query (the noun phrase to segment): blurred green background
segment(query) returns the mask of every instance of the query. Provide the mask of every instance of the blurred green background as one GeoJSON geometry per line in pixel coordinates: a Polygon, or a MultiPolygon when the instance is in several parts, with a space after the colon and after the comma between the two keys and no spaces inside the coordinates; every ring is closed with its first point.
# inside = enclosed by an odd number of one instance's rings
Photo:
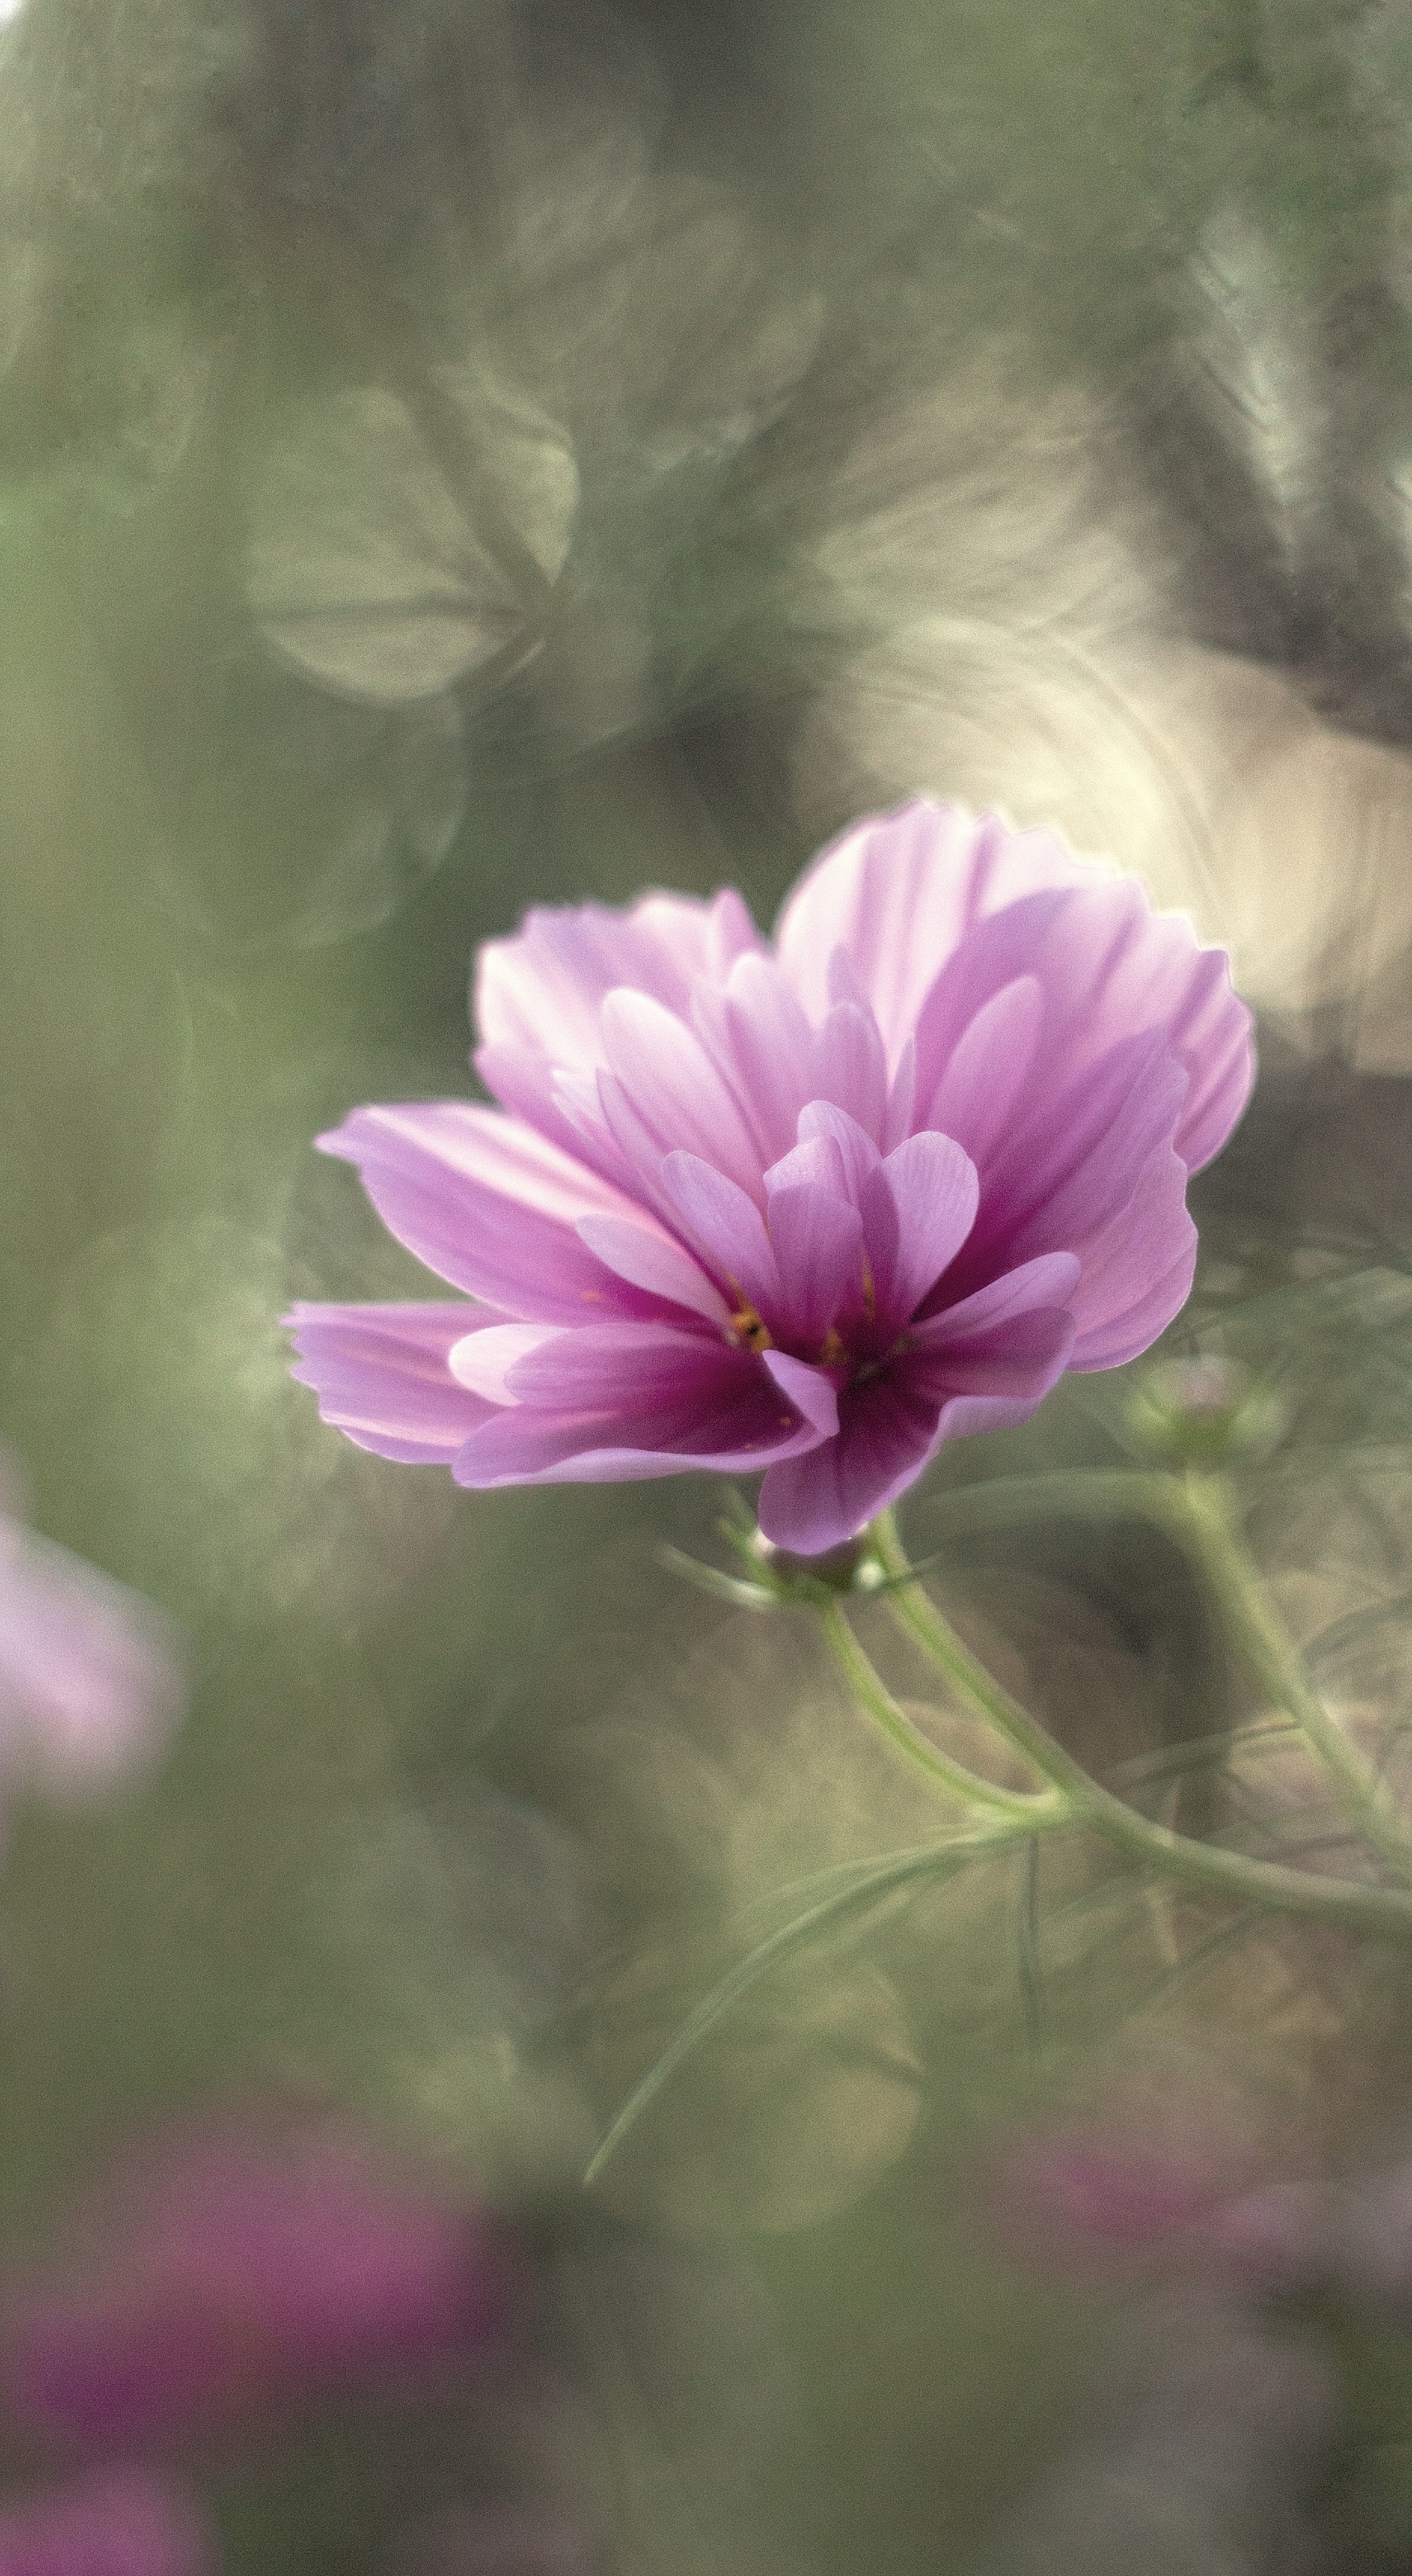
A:
{"type": "MultiPolygon", "coordinates": [[[[291,1298],[416,1296],[422,1276],[310,1139],[358,1101],[466,1092],[470,957],[530,904],[737,883],[766,923],[810,849],[857,808],[924,785],[1064,822],[1228,934],[1266,1016],[1268,1081],[1245,1140],[1208,1188],[1200,1320],[1295,1387],[1295,1448],[1258,1493],[1260,1543],[1308,1627],[1403,1591],[1408,1479],[1405,913],[1412,435],[1412,43],[1396,7],[1226,0],[752,9],[246,0],[30,0],[0,33],[0,1068],[0,1430],[27,1465],[37,1526],[166,1605],[194,1641],[193,1712],[159,1775],[81,1816],[21,1807],[0,1886],[0,2243],[18,2263],[120,2138],[195,2102],[272,2094],[340,2105],[429,2150],[542,2230],[554,2364],[584,2415],[562,2448],[616,2568],[926,2570],[1053,2447],[1114,2289],[1044,2276],[983,2215],[994,2139],[1093,2102],[1143,2136],[1303,2172],[1383,2142],[1405,2104],[1407,2015],[1385,1965],[1271,1935],[1179,1973],[1210,1925],[1104,1885],[1087,1857],[1039,1888],[1044,2019],[1021,1975],[1025,1889],[969,1879],[768,1993],[662,2104],[599,2208],[577,2186],[599,2125],[732,1947],[739,1906],[815,1866],[918,1837],[917,1795],[860,1736],[800,1627],[723,1613],[662,1570],[662,1539],[711,1555],[717,1497],[704,1483],[479,1496],[355,1452],[290,1382],[279,1316],[291,1298]]],[[[1114,1533],[1034,1533],[955,1548],[946,1579],[963,1621],[1105,1763],[1228,1721],[1237,1689],[1175,1567],[1114,1533]]],[[[502,2431],[324,2428],[220,2487],[231,2569],[381,2567],[408,2502],[502,2454],[529,2492],[540,2472],[502,2431]]],[[[940,1469],[940,1485],[1114,1451],[1093,1391],[940,1469]]]]}

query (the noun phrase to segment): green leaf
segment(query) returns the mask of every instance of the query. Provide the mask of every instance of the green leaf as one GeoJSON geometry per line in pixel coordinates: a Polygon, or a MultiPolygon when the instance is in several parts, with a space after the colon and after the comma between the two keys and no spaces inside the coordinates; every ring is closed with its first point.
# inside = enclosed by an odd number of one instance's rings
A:
{"type": "Polygon", "coordinates": [[[731,1576],[669,1545],[663,1545],[657,1552],[659,1562],[668,1570],[690,1582],[697,1588],[734,1606],[760,1611],[779,1607],[779,1594],[762,1584],[731,1576]]]}
{"type": "Polygon", "coordinates": [[[769,1899],[810,1889],[819,1891],[805,1909],[758,1943],[721,1978],[687,2018],[635,2088],[605,2134],[584,2174],[585,2187],[590,2186],[672,2076],[740,1996],[778,1965],[847,1920],[851,1914],[862,1913],[903,1888],[957,1872],[972,1861],[1026,1840],[1034,1829],[1022,1822],[905,1850],[882,1859],[842,1864],[769,1899]]]}

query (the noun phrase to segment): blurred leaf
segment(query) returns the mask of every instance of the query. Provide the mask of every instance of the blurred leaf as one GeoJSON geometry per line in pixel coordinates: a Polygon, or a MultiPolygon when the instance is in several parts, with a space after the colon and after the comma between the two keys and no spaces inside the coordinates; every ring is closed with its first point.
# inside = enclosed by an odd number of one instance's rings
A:
{"type": "MultiPolygon", "coordinates": [[[[927,1878],[945,1877],[1018,1838],[1002,1830],[971,1837],[965,1845],[941,1845],[891,1856],[883,1861],[854,1863],[818,1875],[809,1885],[815,1900],[801,1913],[751,1948],[701,2000],[642,2078],[604,2136],[589,2167],[586,2182],[596,2181],[655,2099],[726,2014],[764,1978],[796,1958],[802,1950],[842,1930],[894,1894],[927,1878]]],[[[596,2007],[611,2009],[611,2000],[595,1993],[596,2007]]],[[[627,1971],[626,1992],[632,1993],[635,1971],[627,1971]]]]}
{"type": "MultiPolygon", "coordinates": [[[[672,2067],[679,2089],[671,2104],[630,2140],[621,2128],[609,2165],[597,2159],[588,2177],[622,2213],[705,2233],[782,2232],[813,2224],[846,2206],[906,2149],[921,2104],[920,2072],[900,2004],[889,1981],[877,1973],[833,1967],[823,1976],[783,1973],[780,1982],[745,1996],[738,1990],[728,2026],[702,2054],[677,2050],[672,2067]]],[[[637,2036],[644,2021],[675,2005],[681,1964],[675,1955],[648,1954],[634,1961],[621,1988],[599,1990],[591,2052],[599,2083],[626,2058],[621,2025],[625,2014],[637,2036]]]]}
{"type": "Polygon", "coordinates": [[[542,643],[543,606],[567,552],[578,496],[578,472],[566,435],[535,403],[476,367],[443,369],[418,402],[381,386],[350,387],[309,400],[265,455],[252,506],[246,581],[251,612],[273,649],[301,672],[341,692],[388,706],[438,696],[474,675],[504,677],[542,643]]]}

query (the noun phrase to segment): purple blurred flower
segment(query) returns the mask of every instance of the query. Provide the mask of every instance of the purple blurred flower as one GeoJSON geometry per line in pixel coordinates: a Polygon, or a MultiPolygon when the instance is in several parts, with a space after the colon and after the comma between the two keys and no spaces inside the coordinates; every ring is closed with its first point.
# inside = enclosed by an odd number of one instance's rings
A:
{"type": "Polygon", "coordinates": [[[1218,2156],[1171,2149],[1125,2136],[1061,2130],[1012,2141],[986,2179],[985,2201],[989,2219],[1011,2250],[1048,2271],[1083,2272],[1147,2256],[1174,2244],[1189,2243],[1230,2193],[1231,2185],[1218,2156]]]}
{"type": "Polygon", "coordinates": [[[1065,1368],[1105,1369],[1145,1350],[1186,1299],[1196,1250],[1184,1185],[1230,1134],[1253,1078],[1249,1015],[1232,993],[1225,952],[1202,948],[1184,918],[1155,915],[1140,884],[1073,857],[1059,839],[920,801],[856,827],[820,857],[786,903],[772,949],[733,891],[707,902],[652,894],[629,910],[533,911],[519,936],[487,946],[479,963],[477,1068],[502,1110],[455,1101],[359,1109],[321,1145],[353,1162],[391,1231],[442,1277],[483,1304],[296,1307],[299,1368],[328,1419],[383,1456],[444,1464],[468,1487],[765,1469],[760,1527],[777,1544],[811,1555],[844,1541],[912,1482],[945,1438],[1024,1420],[1065,1368]]]}
{"type": "Polygon", "coordinates": [[[38,2282],[11,2306],[0,2340],[0,2364],[12,2413],[27,2427],[98,2449],[165,2441],[351,2384],[436,2377],[500,2343],[512,2296],[509,2252],[491,2225],[341,2132],[322,2127],[282,2136],[229,2122],[145,2144],[89,2210],[70,2213],[69,2240],[78,2249],[62,2278],[38,2282]]]}
{"type": "Polygon", "coordinates": [[[213,2536],[193,2500],[141,2468],[123,2467],[0,2508],[0,2576],[214,2576],[216,2553],[213,2536]]]}
{"type": "Polygon", "coordinates": [[[0,1461],[0,1797],[15,1774],[36,1778],[48,1789],[72,1792],[102,1785],[159,1747],[184,1708],[187,1685],[175,1633],[151,1605],[73,1555],[30,1531],[17,1515],[14,1486],[0,1461]]]}

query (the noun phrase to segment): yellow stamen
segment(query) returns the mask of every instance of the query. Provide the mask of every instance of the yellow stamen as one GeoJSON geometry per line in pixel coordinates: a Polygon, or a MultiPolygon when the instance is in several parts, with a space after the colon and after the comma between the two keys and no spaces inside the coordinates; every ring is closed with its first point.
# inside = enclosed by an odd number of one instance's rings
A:
{"type": "Polygon", "coordinates": [[[741,1305],[731,1316],[730,1327],[734,1337],[739,1344],[753,1351],[762,1352],[774,1347],[771,1334],[754,1307],[743,1299],[741,1305]]]}

